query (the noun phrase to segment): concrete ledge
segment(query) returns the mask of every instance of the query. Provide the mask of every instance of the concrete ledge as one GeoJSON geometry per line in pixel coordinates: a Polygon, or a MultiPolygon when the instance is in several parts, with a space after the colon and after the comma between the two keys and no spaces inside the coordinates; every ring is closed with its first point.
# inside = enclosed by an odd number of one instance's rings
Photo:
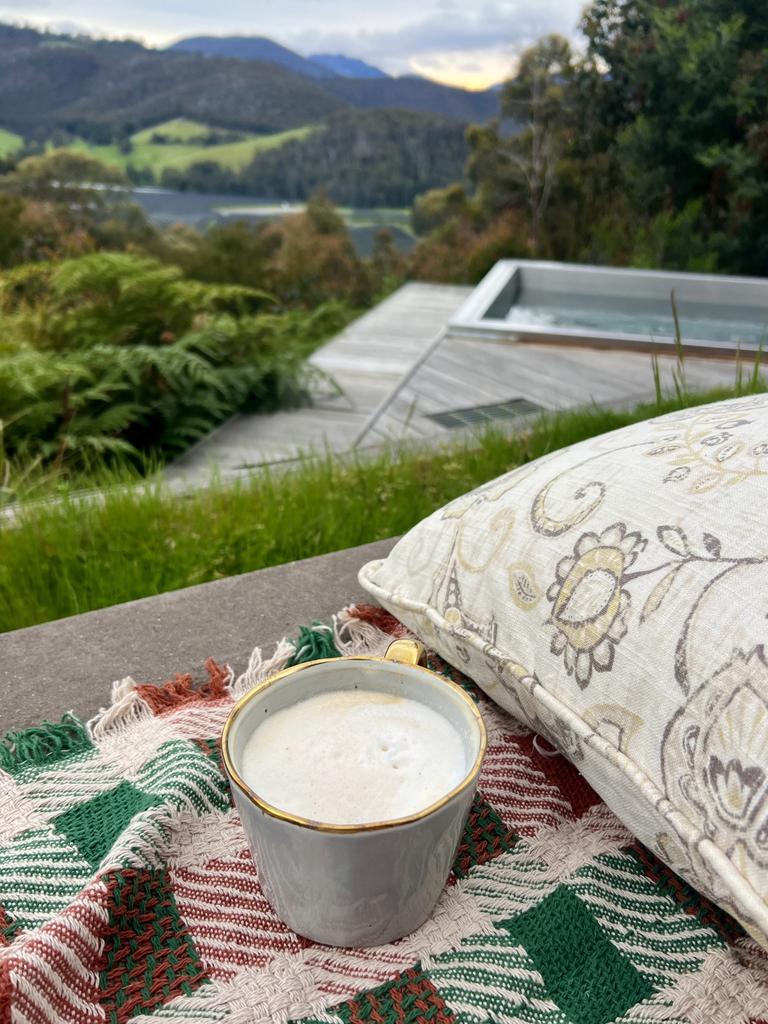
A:
{"type": "Polygon", "coordinates": [[[179,671],[201,676],[204,661],[211,656],[241,672],[254,645],[268,649],[283,636],[294,634],[299,625],[326,618],[345,604],[373,600],[357,584],[357,571],[366,561],[385,556],[395,543],[395,538],[123,604],[0,635],[0,725],[3,730],[37,724],[69,710],[86,719],[109,701],[111,681],[130,675],[139,682],[162,682],[179,671]]]}

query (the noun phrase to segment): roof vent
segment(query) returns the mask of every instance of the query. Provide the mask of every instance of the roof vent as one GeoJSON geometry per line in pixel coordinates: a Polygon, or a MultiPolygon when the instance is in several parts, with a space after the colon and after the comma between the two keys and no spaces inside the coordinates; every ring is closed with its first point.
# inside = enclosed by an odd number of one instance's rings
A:
{"type": "Polygon", "coordinates": [[[446,429],[478,426],[500,421],[508,421],[524,416],[544,411],[543,407],[523,398],[513,398],[503,402],[477,406],[424,415],[446,429]]]}

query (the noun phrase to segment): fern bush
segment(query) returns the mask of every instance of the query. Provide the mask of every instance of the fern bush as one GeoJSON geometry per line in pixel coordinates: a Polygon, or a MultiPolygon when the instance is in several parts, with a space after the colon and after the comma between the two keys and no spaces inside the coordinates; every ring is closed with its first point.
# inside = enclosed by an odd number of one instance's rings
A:
{"type": "Polygon", "coordinates": [[[68,260],[22,266],[0,275],[0,464],[79,473],[113,458],[138,458],[149,453],[173,454],[191,444],[236,410],[264,408],[298,398],[309,386],[306,356],[323,338],[344,326],[353,312],[341,302],[326,303],[313,311],[277,311],[275,301],[264,291],[243,286],[211,284],[185,278],[181,270],[133,253],[94,253],[68,260]]]}

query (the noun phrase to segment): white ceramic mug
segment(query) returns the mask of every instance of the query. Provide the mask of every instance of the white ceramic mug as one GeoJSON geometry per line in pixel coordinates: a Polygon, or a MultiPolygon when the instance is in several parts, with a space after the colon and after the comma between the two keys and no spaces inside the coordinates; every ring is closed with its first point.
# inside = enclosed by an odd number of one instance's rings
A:
{"type": "Polygon", "coordinates": [[[223,759],[239,813],[249,841],[263,891],[280,918],[297,933],[318,942],[338,946],[372,946],[392,941],[418,928],[432,912],[447,879],[471,805],[487,741],[484,724],[474,701],[461,687],[419,665],[424,650],[413,641],[394,641],[384,657],[347,657],[312,661],[277,673],[244,696],[231,711],[222,734],[223,759]],[[308,820],[269,805],[245,783],[238,769],[245,745],[264,716],[321,692],[357,688],[417,699],[439,713],[457,729],[465,747],[468,770],[461,783],[430,807],[404,818],[356,825],[336,825],[308,820]]]}

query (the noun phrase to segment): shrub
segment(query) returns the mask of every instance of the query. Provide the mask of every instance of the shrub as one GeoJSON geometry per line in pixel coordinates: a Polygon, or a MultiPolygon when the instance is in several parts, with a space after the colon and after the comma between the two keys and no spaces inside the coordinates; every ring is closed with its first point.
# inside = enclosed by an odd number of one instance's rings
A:
{"type": "Polygon", "coordinates": [[[310,314],[301,311],[275,312],[272,297],[260,290],[237,285],[209,284],[184,277],[181,269],[128,253],[96,253],[61,262],[28,265],[0,275],[0,424],[6,458],[62,469],[82,470],[105,458],[153,452],[177,453],[238,409],[265,407],[301,394],[306,382],[305,357],[325,335],[343,327],[352,312],[341,303],[327,303],[310,314]]]}

